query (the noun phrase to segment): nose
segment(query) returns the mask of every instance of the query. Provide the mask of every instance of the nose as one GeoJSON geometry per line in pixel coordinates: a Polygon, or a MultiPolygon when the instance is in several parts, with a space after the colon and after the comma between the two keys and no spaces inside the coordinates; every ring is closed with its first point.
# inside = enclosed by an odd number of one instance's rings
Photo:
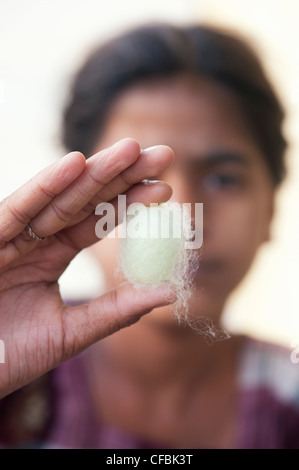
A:
{"type": "Polygon", "coordinates": [[[172,197],[171,197],[170,201],[175,201],[181,204],[186,203],[191,203],[195,202],[195,197],[192,193],[191,186],[185,178],[177,172],[173,171],[174,172],[169,173],[165,179],[166,182],[172,187],[173,191],[172,197]]]}
{"type": "Polygon", "coordinates": [[[173,193],[170,201],[177,202],[180,204],[191,203],[191,217],[193,221],[193,224],[195,224],[195,216],[199,214],[195,212],[195,203],[203,203],[202,207],[203,211],[201,215],[203,223],[199,224],[203,233],[203,240],[207,242],[207,239],[211,237],[212,219],[212,215],[211,211],[206,203],[202,197],[201,191],[194,191],[194,185],[182,174],[177,171],[169,171],[167,175],[163,179],[173,188],[173,193]]]}

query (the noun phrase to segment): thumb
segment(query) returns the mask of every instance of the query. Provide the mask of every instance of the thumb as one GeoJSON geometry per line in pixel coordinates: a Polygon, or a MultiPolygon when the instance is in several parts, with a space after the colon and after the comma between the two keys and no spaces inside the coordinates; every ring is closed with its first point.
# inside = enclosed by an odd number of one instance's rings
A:
{"type": "Polygon", "coordinates": [[[64,359],[75,355],[95,342],[117,331],[138,321],[140,317],[155,308],[171,304],[177,300],[176,296],[169,286],[163,286],[156,288],[142,288],[136,289],[130,284],[126,282],[116,288],[109,291],[97,299],[93,300],[86,304],[74,307],[65,307],[64,318],[64,343],[63,348],[64,354],[64,359]]]}

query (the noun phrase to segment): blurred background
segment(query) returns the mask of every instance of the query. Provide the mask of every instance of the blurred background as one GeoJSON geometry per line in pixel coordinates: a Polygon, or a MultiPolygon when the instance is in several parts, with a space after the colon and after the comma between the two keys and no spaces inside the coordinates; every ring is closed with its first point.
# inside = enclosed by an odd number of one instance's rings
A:
{"type": "MultiPolygon", "coordinates": [[[[298,273],[299,259],[299,157],[299,31],[298,27],[299,9],[298,0],[181,0],[153,0],[149,2],[133,0],[85,0],[84,2],[77,0],[0,0],[0,154],[1,158],[0,199],[4,198],[43,167],[61,157],[64,152],[59,143],[59,131],[61,110],[65,102],[70,78],[90,49],[97,43],[130,27],[150,21],[164,21],[177,24],[199,22],[222,26],[242,34],[255,46],[288,113],[285,125],[285,133],[289,143],[287,158],[288,176],[278,194],[276,216],[273,226],[271,242],[262,248],[249,274],[231,298],[227,306],[224,318],[225,325],[232,331],[245,332],[263,338],[277,341],[288,346],[295,341],[299,345],[299,277],[298,273]]],[[[68,297],[96,296],[103,287],[103,277],[87,253],[82,253],[70,266],[61,279],[62,294],[68,297]]]]}

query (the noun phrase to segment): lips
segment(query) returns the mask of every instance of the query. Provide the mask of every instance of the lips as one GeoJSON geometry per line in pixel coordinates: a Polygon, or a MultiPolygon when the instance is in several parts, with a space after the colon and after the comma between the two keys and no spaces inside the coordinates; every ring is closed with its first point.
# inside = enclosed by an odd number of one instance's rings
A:
{"type": "Polygon", "coordinates": [[[211,275],[216,273],[221,269],[222,263],[218,260],[206,260],[200,258],[200,256],[198,260],[195,264],[195,265],[190,267],[190,276],[193,279],[197,278],[202,275],[211,275]]]}

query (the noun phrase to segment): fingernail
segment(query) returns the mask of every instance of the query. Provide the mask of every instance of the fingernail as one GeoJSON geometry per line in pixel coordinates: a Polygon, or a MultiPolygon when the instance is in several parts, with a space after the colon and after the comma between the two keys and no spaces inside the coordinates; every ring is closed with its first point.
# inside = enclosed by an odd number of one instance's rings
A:
{"type": "Polygon", "coordinates": [[[163,182],[160,180],[155,180],[145,179],[140,182],[147,185],[151,184],[155,184],[163,182]]]}
{"type": "Polygon", "coordinates": [[[73,153],[74,152],[69,152],[71,153],[65,154],[62,158],[61,157],[59,161],[61,162],[62,160],[63,162],[69,158],[71,158],[71,156],[73,153]]]}
{"type": "Polygon", "coordinates": [[[161,146],[157,145],[154,145],[156,146],[152,146],[145,149],[141,149],[140,153],[149,152],[161,146]]]}
{"type": "Polygon", "coordinates": [[[71,152],[70,152],[62,157],[60,160],[60,161],[64,160],[68,158],[72,158],[73,155],[78,153],[82,153],[78,151],[73,151],[71,152]]]}

